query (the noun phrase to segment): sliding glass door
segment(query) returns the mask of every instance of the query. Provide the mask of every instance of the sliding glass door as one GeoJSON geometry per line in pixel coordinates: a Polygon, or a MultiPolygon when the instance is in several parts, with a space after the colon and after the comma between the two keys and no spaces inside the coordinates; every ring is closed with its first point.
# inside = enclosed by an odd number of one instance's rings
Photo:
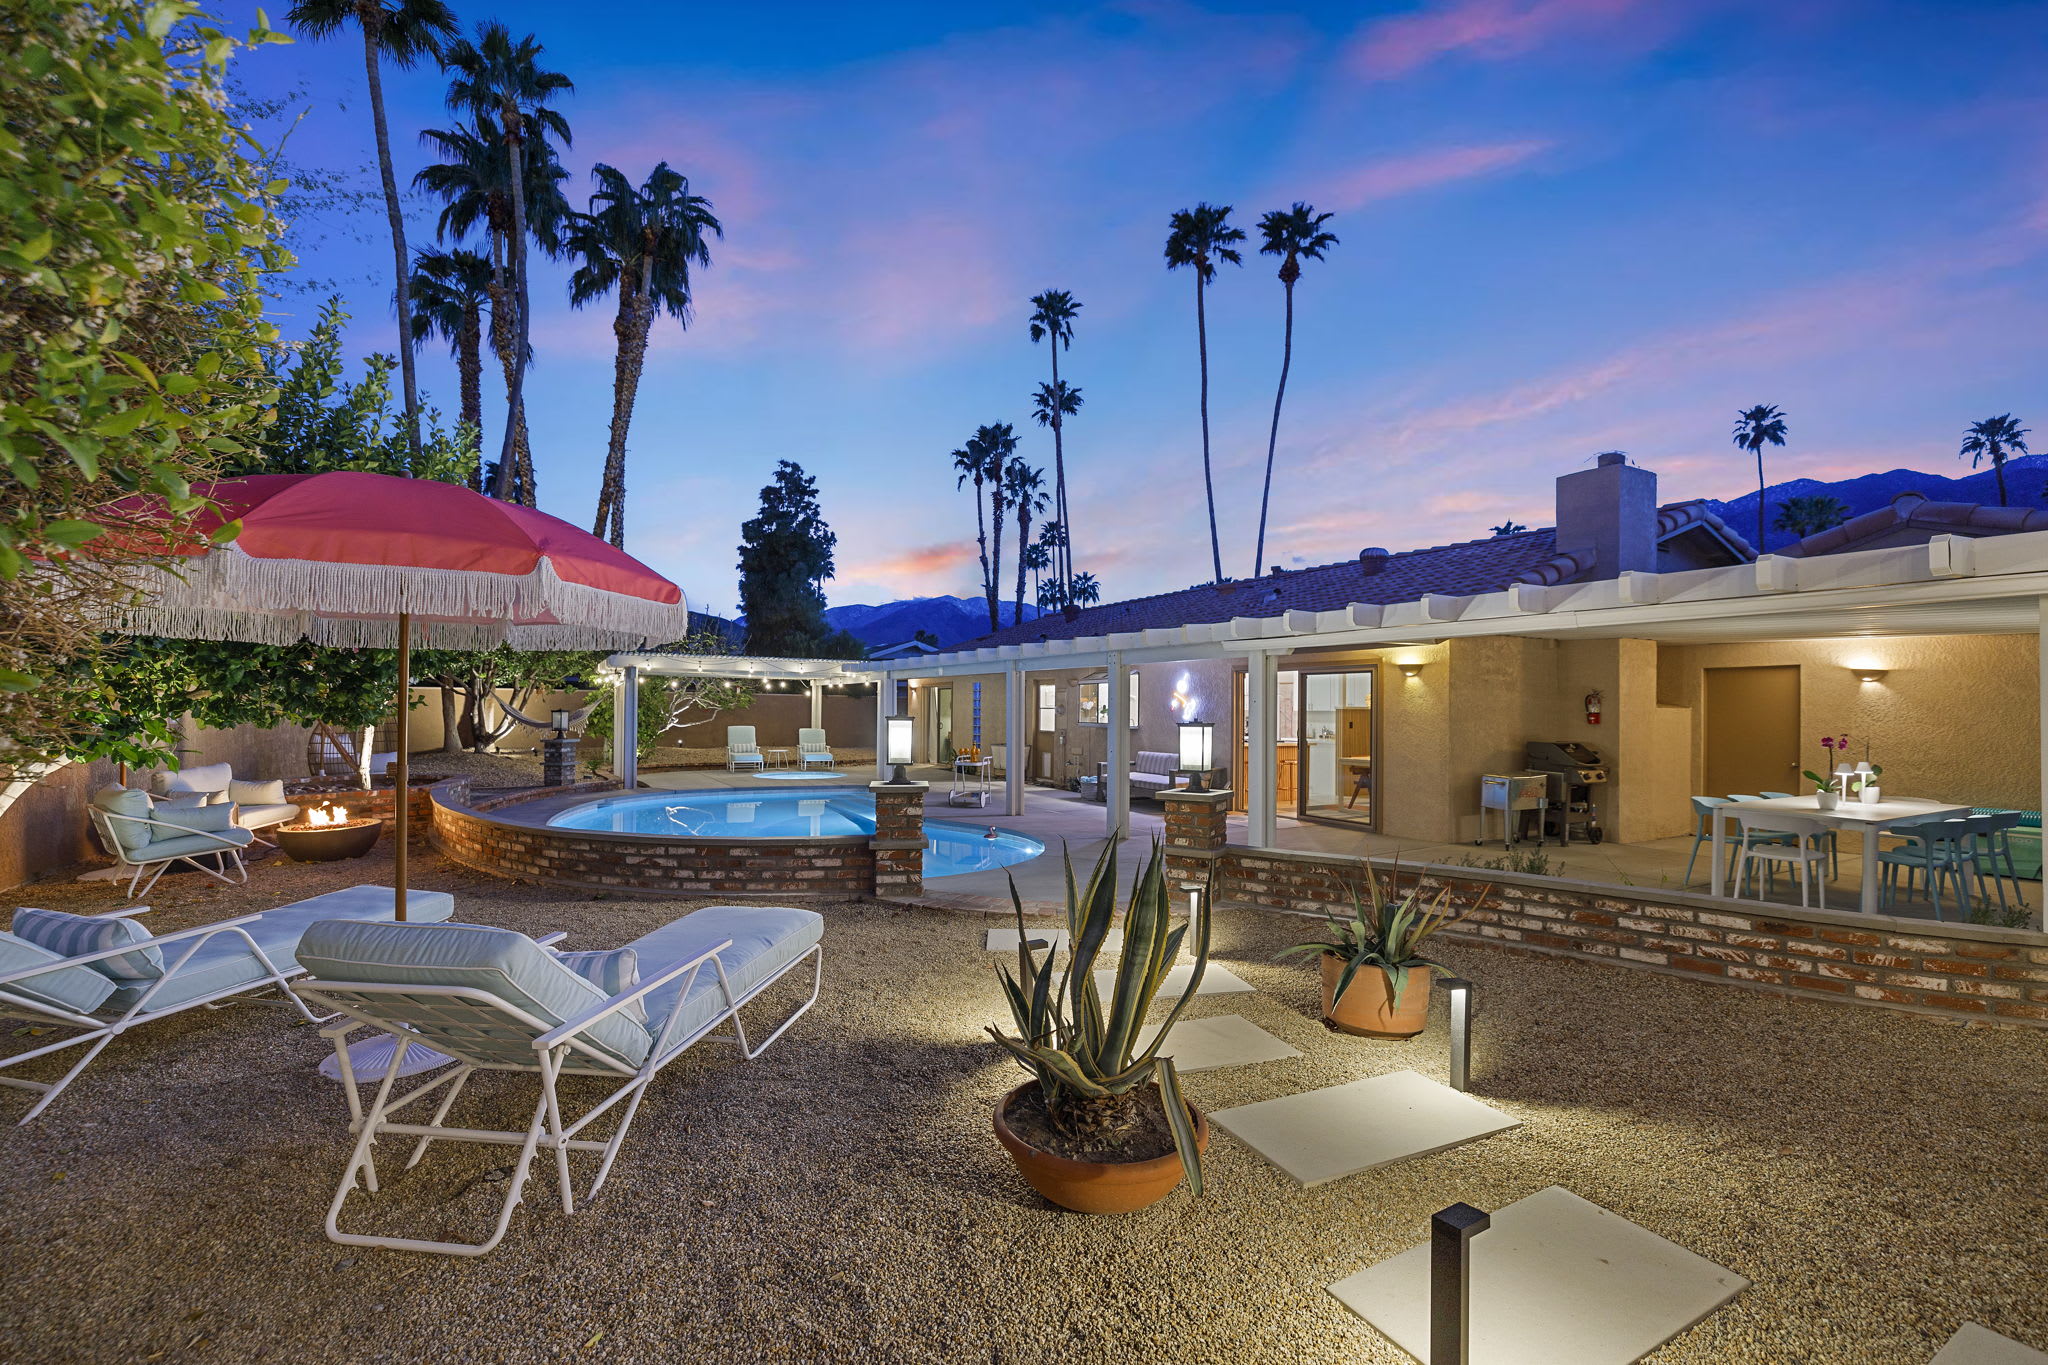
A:
{"type": "Polygon", "coordinates": [[[1295,784],[1295,807],[1299,818],[1372,828],[1376,821],[1375,753],[1377,748],[1375,669],[1369,668],[1302,672],[1294,690],[1299,779],[1295,784]]]}

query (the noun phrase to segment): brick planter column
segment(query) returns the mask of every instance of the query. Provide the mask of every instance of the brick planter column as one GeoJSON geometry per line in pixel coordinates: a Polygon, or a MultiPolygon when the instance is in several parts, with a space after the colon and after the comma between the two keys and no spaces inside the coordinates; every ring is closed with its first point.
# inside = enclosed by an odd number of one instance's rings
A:
{"type": "Polygon", "coordinates": [[[930,783],[922,782],[893,783],[877,782],[869,784],[876,801],[876,831],[869,844],[874,853],[874,890],[877,895],[899,898],[914,898],[922,895],[922,860],[927,841],[924,832],[924,799],[930,783]]]}
{"type": "Polygon", "coordinates": [[[1228,810],[1232,795],[1231,791],[1192,792],[1174,789],[1161,795],[1165,810],[1165,870],[1170,885],[1195,883],[1208,886],[1214,864],[1226,846],[1228,810]]]}

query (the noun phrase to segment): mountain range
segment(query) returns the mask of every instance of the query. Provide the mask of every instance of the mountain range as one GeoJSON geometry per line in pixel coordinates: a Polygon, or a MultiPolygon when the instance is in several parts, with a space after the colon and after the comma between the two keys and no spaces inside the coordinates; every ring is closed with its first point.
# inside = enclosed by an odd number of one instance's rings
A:
{"type": "MultiPolygon", "coordinates": [[[[1918,492],[1930,500],[1997,504],[1996,473],[1988,467],[1956,477],[1899,468],[1830,482],[1808,479],[1797,479],[1770,485],[1765,489],[1767,520],[1787,498],[1798,496],[1833,496],[1848,506],[1852,517],[1885,507],[1901,493],[1918,492]]],[[[2010,505],[2036,508],[2044,505],[2044,482],[2048,482],[2048,454],[2010,458],[2004,467],[2010,505]]],[[[1726,502],[1708,500],[1706,505],[1746,539],[1755,536],[1757,495],[1753,493],[1726,502]]],[[[1765,548],[1774,550],[1796,539],[1791,534],[1770,530],[1765,548]]]]}
{"type": "MultiPolygon", "coordinates": [[[[921,629],[936,638],[939,647],[948,646],[989,633],[986,602],[979,597],[931,596],[878,604],[852,604],[828,608],[824,615],[830,626],[845,630],[869,646],[883,646],[913,639],[921,629]]],[[[1001,606],[1003,624],[1009,624],[1014,604],[1006,600],[1001,606]]],[[[1025,619],[1035,619],[1040,612],[1027,602],[1023,608],[1025,619]]]]}

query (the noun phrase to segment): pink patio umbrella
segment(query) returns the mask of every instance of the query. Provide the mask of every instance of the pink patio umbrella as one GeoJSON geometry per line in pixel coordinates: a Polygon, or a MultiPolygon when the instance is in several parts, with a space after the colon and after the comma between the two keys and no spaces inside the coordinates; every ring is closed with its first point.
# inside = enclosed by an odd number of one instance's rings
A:
{"type": "MultiPolygon", "coordinates": [[[[242,523],[235,539],[217,546],[180,545],[175,567],[145,572],[145,603],[126,614],[125,629],[134,634],[281,644],[304,640],[340,647],[395,647],[398,651],[396,791],[396,917],[406,918],[410,652],[413,645],[453,649],[640,649],[681,639],[688,634],[688,609],[681,589],[623,552],[554,516],[492,499],[457,485],[360,472],[255,476],[195,487],[212,505],[191,528],[203,536],[232,521],[242,523]]],[[[125,500],[116,508],[146,523],[152,512],[146,500],[125,500]]]]}

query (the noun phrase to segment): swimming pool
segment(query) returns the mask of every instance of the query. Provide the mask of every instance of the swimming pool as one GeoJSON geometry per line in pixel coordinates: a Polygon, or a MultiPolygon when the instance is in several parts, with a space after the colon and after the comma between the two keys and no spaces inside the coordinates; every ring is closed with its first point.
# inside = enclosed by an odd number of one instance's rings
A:
{"type": "MultiPolygon", "coordinates": [[[[794,790],[720,789],[645,792],[596,799],[554,815],[546,822],[553,827],[616,833],[717,838],[809,838],[874,834],[875,810],[872,793],[855,787],[794,790]]],[[[989,827],[927,820],[924,874],[928,879],[1005,867],[1035,858],[1044,851],[1044,844],[1025,836],[999,832],[988,838],[989,827]]]]}

